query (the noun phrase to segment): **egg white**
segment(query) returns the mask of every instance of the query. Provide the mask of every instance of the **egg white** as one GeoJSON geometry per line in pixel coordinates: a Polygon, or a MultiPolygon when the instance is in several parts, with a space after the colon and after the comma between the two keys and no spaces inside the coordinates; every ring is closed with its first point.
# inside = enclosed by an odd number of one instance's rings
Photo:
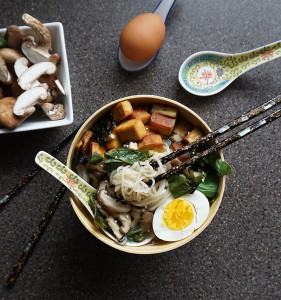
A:
{"type": "Polygon", "coordinates": [[[166,241],[177,241],[185,238],[192,234],[194,230],[200,227],[204,223],[208,216],[209,212],[209,202],[205,195],[200,192],[196,190],[193,194],[187,194],[178,198],[187,201],[190,205],[193,211],[194,216],[192,221],[190,225],[185,228],[181,230],[173,230],[167,227],[165,223],[163,218],[164,210],[168,203],[174,200],[174,198],[170,197],[163,203],[157,208],[154,214],[152,226],[153,226],[153,230],[156,236],[160,239],[166,241]]]}
{"type": "Polygon", "coordinates": [[[196,213],[196,224],[197,222],[195,229],[198,229],[204,223],[207,218],[209,214],[210,208],[209,202],[206,196],[201,192],[197,190],[194,190],[196,191],[192,194],[187,194],[180,197],[178,198],[181,198],[190,202],[194,205],[196,213]]]}

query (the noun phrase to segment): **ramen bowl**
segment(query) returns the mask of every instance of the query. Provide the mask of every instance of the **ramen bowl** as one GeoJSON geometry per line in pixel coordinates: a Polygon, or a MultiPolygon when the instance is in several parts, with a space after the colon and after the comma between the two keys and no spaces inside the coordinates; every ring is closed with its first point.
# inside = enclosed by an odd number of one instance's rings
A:
{"type": "MultiPolygon", "coordinates": [[[[149,243],[145,245],[135,247],[118,244],[107,236],[105,233],[95,227],[93,218],[81,202],[69,191],[69,196],[71,204],[75,212],[82,223],[86,227],[89,232],[101,241],[110,246],[121,251],[137,254],[153,254],[165,252],[175,249],[188,243],[201,233],[210,223],[214,217],[219,207],[222,200],[225,186],[225,176],[221,177],[220,178],[217,198],[211,205],[209,214],[203,225],[189,236],[181,240],[173,242],[166,242],[155,238],[149,243]]],[[[100,117],[110,110],[121,101],[128,100],[133,104],[149,104],[156,103],[170,106],[176,108],[182,117],[188,120],[193,125],[200,128],[206,134],[211,131],[211,130],[204,120],[190,109],[183,105],[175,101],[163,97],[148,95],[136,95],[119,99],[104,106],[98,110],[88,118],[77,133],[73,141],[68,154],[67,165],[70,169],[73,169],[72,161],[74,156],[75,146],[80,140],[86,130],[90,128],[100,117]]],[[[222,153],[218,152],[219,157],[223,159],[222,153]]]]}

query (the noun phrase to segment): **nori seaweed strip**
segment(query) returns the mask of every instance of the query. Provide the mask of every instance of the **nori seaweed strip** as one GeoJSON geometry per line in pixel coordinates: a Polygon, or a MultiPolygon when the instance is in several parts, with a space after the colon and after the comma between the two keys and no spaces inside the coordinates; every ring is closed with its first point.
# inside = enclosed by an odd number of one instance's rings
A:
{"type": "Polygon", "coordinates": [[[32,236],[25,249],[14,267],[7,280],[8,286],[11,287],[15,282],[20,272],[24,266],[32,252],[32,251],[42,235],[43,235],[44,231],[48,224],[59,203],[67,189],[64,185],[62,185],[59,191],[54,198],[49,207],[45,215],[40,222],[35,232],[32,236]]]}
{"type": "MultiPolygon", "coordinates": [[[[192,157],[185,162],[171,169],[166,172],[159,175],[154,178],[155,182],[156,183],[162,180],[171,175],[179,172],[188,166],[191,165],[200,159],[212,153],[221,149],[242,138],[252,132],[256,130],[261,128],[271,122],[277,119],[281,116],[281,108],[273,113],[256,122],[242,130],[234,134],[220,142],[192,157]]],[[[152,179],[145,183],[149,186],[151,186],[153,182],[152,179]]]]}
{"type": "MultiPolygon", "coordinates": [[[[25,187],[25,185],[42,169],[38,166],[36,166],[19,181],[1,200],[0,198],[0,207],[6,203],[18,193],[21,189],[25,187]]],[[[57,147],[52,150],[51,155],[55,156],[55,155],[59,153],[62,148],[65,147],[78,131],[84,122],[84,120],[80,125],[69,134],[57,147]]]]}

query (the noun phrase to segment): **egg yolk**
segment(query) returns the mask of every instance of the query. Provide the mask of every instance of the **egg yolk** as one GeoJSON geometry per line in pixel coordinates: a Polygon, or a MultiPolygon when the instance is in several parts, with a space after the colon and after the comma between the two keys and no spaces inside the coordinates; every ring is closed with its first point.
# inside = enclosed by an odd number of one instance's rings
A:
{"type": "Polygon", "coordinates": [[[192,208],[189,203],[185,201],[182,199],[174,199],[174,200],[168,203],[165,208],[163,218],[166,225],[169,229],[174,230],[181,230],[185,228],[190,225],[194,217],[194,214],[192,208]]]}

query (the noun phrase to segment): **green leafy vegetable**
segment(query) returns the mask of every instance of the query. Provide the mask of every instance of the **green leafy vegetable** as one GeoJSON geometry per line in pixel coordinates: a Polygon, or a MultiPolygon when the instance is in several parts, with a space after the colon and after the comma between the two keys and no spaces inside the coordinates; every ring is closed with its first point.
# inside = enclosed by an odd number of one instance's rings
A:
{"type": "Polygon", "coordinates": [[[214,198],[217,194],[218,187],[219,183],[219,178],[216,173],[212,172],[208,173],[203,183],[202,181],[197,188],[197,190],[201,191],[206,197],[210,199],[214,198]]]}
{"type": "Polygon", "coordinates": [[[98,152],[94,152],[92,155],[91,160],[90,158],[90,163],[95,164],[101,162],[103,160],[103,156],[99,153],[98,152]]]}
{"type": "Polygon", "coordinates": [[[192,184],[191,180],[187,179],[185,175],[181,174],[175,174],[168,177],[167,180],[169,184],[169,188],[174,198],[177,198],[183,195],[188,193],[191,194],[195,191],[196,188],[197,187],[192,184]]]}
{"type": "Polygon", "coordinates": [[[232,168],[228,163],[224,161],[219,158],[216,161],[215,165],[215,169],[217,173],[218,176],[223,176],[229,174],[233,173],[232,172],[232,168]]]}
{"type": "Polygon", "coordinates": [[[4,47],[6,44],[6,40],[2,38],[0,38],[0,48],[4,47]]]}
{"type": "Polygon", "coordinates": [[[138,226],[138,227],[131,228],[126,235],[127,237],[132,236],[134,235],[142,232],[142,227],[138,226]]]}
{"type": "Polygon", "coordinates": [[[223,176],[232,173],[232,167],[226,162],[219,158],[213,153],[211,154],[210,154],[204,158],[203,159],[203,163],[215,170],[218,176],[223,176]]]}
{"type": "Polygon", "coordinates": [[[105,153],[105,162],[104,160],[105,165],[105,169],[109,171],[112,171],[117,168],[121,165],[125,164],[134,165],[132,164],[138,161],[144,161],[148,159],[148,155],[147,154],[143,152],[126,149],[122,147],[121,148],[117,148],[112,151],[105,153]]]}
{"type": "Polygon", "coordinates": [[[90,130],[94,133],[94,136],[93,137],[95,141],[101,145],[105,145],[107,138],[112,132],[113,129],[115,125],[115,122],[113,116],[110,112],[109,112],[104,115],[92,126],[90,130]]]}
{"type": "Polygon", "coordinates": [[[93,196],[90,196],[88,203],[93,213],[94,217],[94,222],[95,226],[99,229],[99,228],[103,229],[107,228],[107,225],[103,217],[99,211],[97,207],[94,202],[95,200],[95,195],[91,195],[93,196]]]}

